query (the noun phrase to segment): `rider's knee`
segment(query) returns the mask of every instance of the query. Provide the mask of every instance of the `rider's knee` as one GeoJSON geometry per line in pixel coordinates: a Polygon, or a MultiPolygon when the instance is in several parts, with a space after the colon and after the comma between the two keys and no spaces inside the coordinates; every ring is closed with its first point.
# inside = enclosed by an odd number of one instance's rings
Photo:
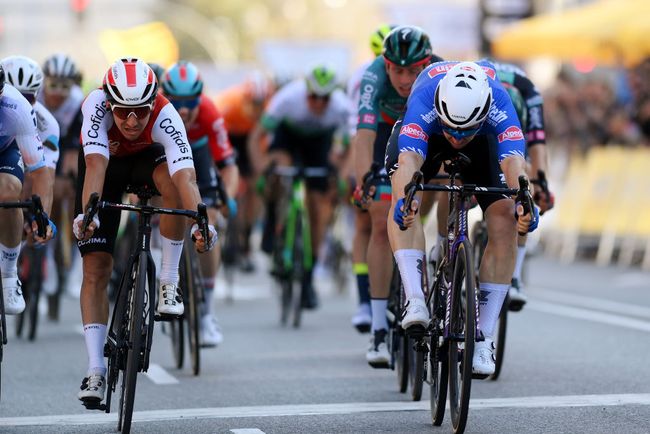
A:
{"type": "Polygon", "coordinates": [[[112,271],[113,262],[110,254],[102,252],[91,252],[83,256],[83,287],[90,288],[97,290],[102,290],[106,288],[112,271]]]}
{"type": "Polygon", "coordinates": [[[0,201],[5,202],[14,201],[18,201],[20,198],[22,190],[22,184],[19,179],[12,175],[2,173],[0,176],[0,201]]]}

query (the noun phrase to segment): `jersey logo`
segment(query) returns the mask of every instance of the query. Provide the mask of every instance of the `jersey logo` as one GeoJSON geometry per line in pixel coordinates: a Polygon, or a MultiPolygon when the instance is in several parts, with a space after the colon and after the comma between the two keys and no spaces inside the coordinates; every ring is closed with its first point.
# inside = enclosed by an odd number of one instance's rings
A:
{"type": "Polygon", "coordinates": [[[419,125],[414,123],[410,123],[401,127],[400,131],[400,135],[404,135],[411,138],[416,139],[422,140],[427,142],[429,138],[428,136],[419,125]]]}
{"type": "Polygon", "coordinates": [[[522,130],[516,126],[512,126],[507,128],[504,132],[498,135],[498,142],[501,143],[505,141],[514,141],[523,140],[524,138],[522,130]]]}
{"type": "Polygon", "coordinates": [[[367,124],[374,124],[376,120],[376,116],[373,114],[364,114],[362,118],[362,123],[367,124]]]}
{"type": "MultiPolygon", "coordinates": [[[[454,63],[450,63],[437,66],[431,68],[427,73],[430,78],[433,78],[441,74],[445,73],[455,66],[458,62],[454,63]]],[[[485,66],[481,66],[485,73],[494,81],[496,76],[496,71],[493,69],[485,66]]]]}

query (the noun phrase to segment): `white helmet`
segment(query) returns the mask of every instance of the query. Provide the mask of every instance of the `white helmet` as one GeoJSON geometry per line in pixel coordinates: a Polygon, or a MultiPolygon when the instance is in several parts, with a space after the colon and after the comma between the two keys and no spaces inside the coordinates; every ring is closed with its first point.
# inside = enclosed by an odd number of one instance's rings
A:
{"type": "Polygon", "coordinates": [[[36,95],[42,85],[44,78],[43,72],[38,64],[33,60],[24,56],[9,56],[1,60],[5,73],[5,80],[16,88],[19,92],[36,95]]]}
{"type": "Polygon", "coordinates": [[[151,104],[156,97],[157,93],[157,82],[156,75],[145,61],[135,58],[125,58],[115,61],[105,75],[103,81],[103,89],[110,104],[133,106],[151,104]]]}
{"type": "Polygon", "coordinates": [[[81,75],[74,61],[67,55],[61,53],[57,53],[50,56],[46,59],[43,65],[44,76],[56,78],[66,78],[80,81],[81,75]]]}
{"type": "Polygon", "coordinates": [[[481,66],[473,62],[460,62],[451,68],[439,82],[435,92],[435,110],[440,119],[446,124],[451,127],[463,129],[479,125],[484,121],[488,114],[492,100],[492,90],[489,84],[487,75],[481,66]]]}

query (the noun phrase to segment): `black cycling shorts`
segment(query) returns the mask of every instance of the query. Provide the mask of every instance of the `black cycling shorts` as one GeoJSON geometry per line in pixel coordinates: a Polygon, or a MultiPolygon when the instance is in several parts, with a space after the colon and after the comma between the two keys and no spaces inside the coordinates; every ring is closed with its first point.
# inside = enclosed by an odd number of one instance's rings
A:
{"type": "MultiPolygon", "coordinates": [[[[112,202],[121,202],[128,185],[140,186],[145,185],[154,185],[153,170],[159,165],[166,162],[166,158],[163,145],[153,144],[140,152],[123,157],[110,157],[106,171],[101,200],[112,202]]],[[[120,220],[121,210],[100,209],[98,215],[100,222],[100,226],[89,240],[76,242],[82,256],[87,253],[100,251],[113,254],[115,242],[120,220]]],[[[78,172],[75,207],[75,216],[83,212],[82,193],[86,169],[84,156],[83,152],[79,152],[78,172]]]]}
{"type": "MultiPolygon", "coordinates": [[[[287,152],[291,157],[294,165],[306,168],[330,168],[329,159],[329,154],[332,144],[333,138],[333,134],[327,134],[308,137],[296,135],[281,124],[274,132],[273,139],[268,151],[281,150],[287,152]]],[[[323,192],[329,191],[330,181],[328,176],[323,177],[306,177],[305,182],[307,189],[323,192]]]]}
{"type": "Polygon", "coordinates": [[[248,135],[238,135],[230,134],[229,137],[230,142],[236,152],[237,161],[237,165],[239,169],[239,172],[242,177],[249,177],[253,174],[247,147],[248,135]]]}
{"type": "MultiPolygon", "coordinates": [[[[478,135],[460,151],[470,159],[471,163],[460,172],[464,183],[487,187],[508,188],[498,162],[496,148],[496,138],[485,135],[478,135]]],[[[438,173],[443,161],[460,152],[452,147],[443,135],[432,134],[428,142],[427,156],[421,170],[424,176],[425,183],[434,178],[438,173]]],[[[394,173],[398,166],[399,149],[397,144],[402,118],[396,124],[391,135],[386,149],[385,166],[390,177],[394,173]]],[[[492,203],[507,197],[502,195],[490,195],[483,194],[475,196],[484,213],[492,203]]]]}
{"type": "Polygon", "coordinates": [[[24,181],[24,172],[23,161],[16,141],[14,139],[9,145],[9,146],[0,152],[0,173],[8,173],[18,178],[22,184],[24,181]]]}
{"type": "Polygon", "coordinates": [[[215,206],[217,202],[217,190],[216,188],[218,184],[216,166],[212,159],[212,155],[208,146],[203,146],[201,147],[192,149],[196,179],[200,192],[203,203],[210,207],[215,206]]]}

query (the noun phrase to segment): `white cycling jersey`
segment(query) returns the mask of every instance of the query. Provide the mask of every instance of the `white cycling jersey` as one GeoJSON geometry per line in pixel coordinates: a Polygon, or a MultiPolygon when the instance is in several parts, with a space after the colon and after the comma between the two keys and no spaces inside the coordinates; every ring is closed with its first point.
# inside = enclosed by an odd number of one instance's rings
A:
{"type": "Polygon", "coordinates": [[[120,157],[137,153],[154,143],[160,143],[165,149],[169,173],[173,176],[179,169],[194,168],[191,150],[183,122],[178,113],[165,97],[159,94],[154,103],[154,107],[143,133],[134,141],[127,140],[114,124],[112,112],[108,110],[106,96],[100,88],[90,93],[82,105],[83,122],[81,132],[84,155],[97,154],[102,155],[108,159],[112,156],[120,157]]]}
{"type": "Polygon", "coordinates": [[[309,110],[307,103],[308,90],[305,81],[301,79],[287,84],[272,97],[262,119],[263,126],[269,130],[275,130],[281,123],[297,134],[308,136],[323,133],[330,133],[337,130],[343,130],[345,134],[350,134],[348,122],[350,116],[355,111],[350,101],[342,90],[337,89],[331,94],[328,105],[323,114],[317,116],[309,110]]]}
{"type": "Polygon", "coordinates": [[[50,111],[47,110],[44,105],[37,101],[33,106],[36,118],[39,137],[43,144],[49,142],[57,148],[53,149],[45,145],[43,146],[43,150],[45,161],[45,165],[50,168],[55,169],[59,158],[59,135],[60,131],[59,124],[50,111]]]}
{"type": "MultiPolygon", "coordinates": [[[[68,131],[74,120],[84,99],[84,95],[82,90],[78,85],[74,85],[71,89],[68,98],[56,110],[52,110],[51,113],[59,124],[60,130],[60,137],[65,137],[68,133],[68,131]]],[[[42,91],[37,94],[37,100],[44,105],[44,94],[42,91]]]]}
{"type": "Polygon", "coordinates": [[[17,89],[5,82],[3,91],[0,97],[0,153],[8,148],[15,139],[21,154],[26,172],[32,171],[44,166],[43,146],[39,138],[36,126],[36,119],[34,115],[34,110],[30,103],[25,99],[17,89]]]}

